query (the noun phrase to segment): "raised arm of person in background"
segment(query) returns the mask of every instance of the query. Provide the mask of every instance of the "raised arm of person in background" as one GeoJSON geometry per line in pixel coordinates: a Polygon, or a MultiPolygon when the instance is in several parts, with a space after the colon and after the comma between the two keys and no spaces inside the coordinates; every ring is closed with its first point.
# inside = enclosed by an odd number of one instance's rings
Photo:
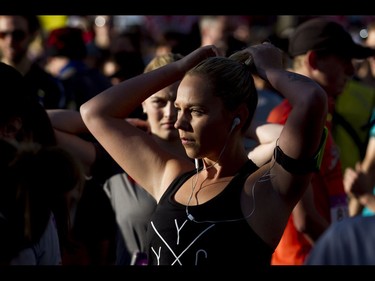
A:
{"type": "MultiPolygon", "coordinates": [[[[87,176],[89,176],[91,172],[91,168],[94,163],[98,153],[97,149],[102,149],[95,146],[96,140],[91,135],[82,119],[80,112],[68,109],[49,109],[47,112],[55,132],[58,144],[67,149],[81,160],[87,176]]],[[[147,121],[135,118],[127,118],[127,121],[134,126],[140,128],[145,131],[149,131],[149,127],[147,121]]]]}
{"type": "Polygon", "coordinates": [[[361,213],[364,207],[366,207],[370,210],[375,213],[375,194],[374,196],[373,191],[375,184],[375,137],[371,136],[368,143],[365,156],[361,163],[357,163],[355,169],[349,167],[345,169],[344,178],[344,186],[345,190],[350,198],[349,203],[349,215],[353,216],[357,215],[361,213]]]}
{"type": "Polygon", "coordinates": [[[68,150],[75,155],[82,162],[86,175],[89,176],[90,174],[91,165],[94,163],[96,155],[95,147],[93,143],[83,138],[83,135],[87,135],[89,132],[84,123],[79,112],[75,110],[61,109],[51,109],[47,111],[52,124],[54,129],[58,144],[62,146],[68,150]]]}
{"type": "Polygon", "coordinates": [[[249,128],[246,132],[245,136],[259,143],[248,153],[248,157],[259,167],[270,161],[272,158],[278,137],[279,137],[283,127],[284,126],[280,124],[272,123],[256,124],[256,122],[252,122],[249,128]]]}

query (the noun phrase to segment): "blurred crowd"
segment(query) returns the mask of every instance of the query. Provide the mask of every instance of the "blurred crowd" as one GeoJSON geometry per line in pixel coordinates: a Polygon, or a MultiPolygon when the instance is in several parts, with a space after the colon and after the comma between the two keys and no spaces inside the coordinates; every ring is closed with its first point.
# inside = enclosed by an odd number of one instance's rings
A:
{"type": "MultiPolygon", "coordinates": [[[[0,207],[0,229],[20,228],[31,233],[26,240],[1,230],[1,245],[6,251],[1,251],[0,264],[125,265],[134,264],[136,251],[132,250],[119,263],[119,236],[124,235],[119,228],[113,198],[108,194],[109,186],[115,184],[110,178],[123,172],[85,127],[79,114],[81,105],[108,88],[145,72],[154,58],[172,53],[184,56],[201,46],[213,44],[218,47],[222,56],[228,56],[251,45],[269,41],[284,52],[283,62],[286,69],[296,69],[296,63],[289,54],[290,37],[299,25],[314,18],[325,18],[341,24],[356,44],[375,48],[375,15],[318,16],[296,15],[291,16],[209,15],[157,16],[141,15],[0,15],[0,61],[18,71],[24,80],[5,67],[1,85],[0,112],[1,138],[11,138],[21,142],[32,140],[36,147],[1,142],[0,151],[2,168],[13,174],[1,181],[10,185],[28,166],[22,165],[36,165],[31,173],[38,174],[38,168],[44,169],[44,175],[52,175],[42,182],[35,180],[37,185],[43,187],[36,196],[47,195],[48,206],[31,198],[14,202],[14,206],[24,206],[16,211],[7,200],[0,200],[5,207],[0,207]],[[29,253],[17,256],[23,249],[32,248],[41,238],[53,232],[55,225],[59,237],[51,236],[50,245],[56,249],[47,257],[32,260],[29,253]],[[15,212],[22,220],[22,226],[10,226],[4,217],[15,212]],[[22,134],[14,133],[19,123],[16,118],[21,118],[23,127],[30,131],[22,134]],[[58,159],[59,174],[55,173],[48,164],[55,165],[54,159],[58,159]],[[24,207],[29,203],[44,206],[38,210],[24,207]],[[57,185],[56,192],[47,192],[47,186],[57,185]],[[56,144],[63,147],[63,151],[47,148],[56,144]],[[37,227],[28,229],[23,225],[34,224],[38,220],[37,227]],[[64,187],[60,185],[67,177],[71,178],[64,187]],[[44,162],[42,156],[49,153],[50,157],[44,162]],[[22,92],[11,98],[14,92],[22,92]]],[[[340,156],[340,190],[331,191],[328,204],[336,204],[334,208],[328,209],[326,217],[336,217],[325,221],[317,217],[320,207],[315,206],[311,220],[316,224],[298,224],[297,214],[288,224],[293,224],[292,230],[288,227],[285,235],[293,236],[294,231],[300,233],[299,247],[290,246],[287,238],[281,240],[280,248],[276,248],[272,261],[274,265],[300,265],[306,263],[306,258],[318,240],[331,224],[352,217],[374,215],[373,198],[375,159],[375,149],[370,151],[375,128],[375,55],[353,59],[354,75],[337,95],[328,116],[332,153],[340,156]]],[[[286,100],[265,81],[254,75],[255,84],[258,91],[258,106],[254,119],[259,124],[267,122],[286,124],[281,118],[282,114],[272,110],[286,100]]],[[[140,106],[128,116],[134,125],[149,131],[145,106],[140,106]]],[[[251,151],[260,141],[249,138],[245,142],[246,149],[251,151]]],[[[28,192],[21,188],[20,195],[29,196],[28,192]]],[[[7,189],[4,196],[12,196],[7,189]]]]}

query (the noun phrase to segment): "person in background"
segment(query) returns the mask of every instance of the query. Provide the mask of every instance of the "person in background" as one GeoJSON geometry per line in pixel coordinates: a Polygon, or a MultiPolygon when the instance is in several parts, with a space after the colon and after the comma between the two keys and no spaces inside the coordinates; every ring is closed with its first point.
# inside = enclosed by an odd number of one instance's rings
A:
{"type": "Polygon", "coordinates": [[[349,167],[345,169],[344,176],[344,188],[350,199],[349,206],[349,212],[350,216],[355,216],[359,215],[368,216],[375,214],[375,188],[374,190],[375,182],[375,110],[373,112],[371,120],[373,125],[371,126],[369,140],[367,146],[366,153],[363,160],[359,162],[357,162],[354,168],[349,167]]]}
{"type": "Polygon", "coordinates": [[[63,256],[70,242],[69,235],[70,228],[68,200],[71,192],[81,187],[80,183],[83,176],[80,167],[72,156],[65,151],[55,148],[57,143],[51,123],[45,110],[42,105],[28,94],[28,86],[23,75],[14,68],[4,63],[0,63],[0,79],[3,93],[0,97],[0,139],[10,143],[2,143],[4,149],[0,158],[2,162],[1,185],[1,212],[6,221],[4,226],[17,241],[10,240],[8,250],[14,249],[12,256],[8,256],[10,264],[35,264],[54,265],[61,264],[63,256]],[[52,234],[50,242],[41,240],[45,234],[52,234]],[[19,254],[17,260],[13,259],[17,253],[19,254]],[[43,232],[48,229],[47,233],[43,232]]]}
{"type": "Polygon", "coordinates": [[[67,215],[67,205],[64,196],[83,182],[83,178],[78,160],[62,148],[55,146],[43,146],[34,142],[19,142],[0,138],[1,171],[0,206],[1,227],[0,264],[19,265],[63,265],[62,256],[65,250],[64,246],[61,242],[64,234],[59,227],[63,214],[67,215]]]}
{"type": "MultiPolygon", "coordinates": [[[[111,247],[113,239],[115,226],[114,215],[109,202],[102,188],[102,181],[106,180],[107,171],[112,168],[108,166],[94,173],[94,177],[87,178],[86,183],[78,202],[74,218],[73,236],[76,243],[70,250],[64,263],[73,264],[111,264],[113,260],[111,247]],[[83,257],[77,258],[79,253],[83,257]],[[97,206],[103,206],[99,209],[97,206]]],[[[47,37],[46,48],[47,57],[45,66],[48,71],[61,82],[64,88],[65,102],[63,109],[71,109],[77,111],[80,105],[100,92],[112,85],[109,79],[98,69],[89,67],[85,60],[87,53],[87,47],[83,37],[83,30],[78,27],[65,26],[67,27],[56,28],[50,31],[47,37]]],[[[88,134],[84,135],[89,141],[93,141],[91,135],[88,134]]]]}
{"type": "Polygon", "coordinates": [[[28,93],[35,99],[42,104],[44,108],[48,109],[57,108],[62,108],[64,100],[62,86],[59,81],[44,70],[43,65],[38,61],[43,58],[31,57],[31,50],[32,44],[38,37],[43,39],[39,20],[36,15],[0,15],[0,55],[1,61],[15,68],[24,75],[25,80],[28,84],[28,93]]]}
{"type": "Polygon", "coordinates": [[[303,265],[336,265],[340,266],[357,265],[375,265],[375,254],[373,250],[375,246],[375,240],[373,234],[375,231],[375,216],[353,216],[331,224],[327,230],[323,233],[313,247],[306,259],[303,265]]]}
{"type": "Polygon", "coordinates": [[[100,71],[96,68],[90,68],[85,61],[87,54],[87,48],[83,36],[83,32],[81,28],[67,26],[51,30],[46,41],[46,60],[45,69],[62,83],[63,87],[65,101],[62,108],[78,110],[81,104],[112,85],[109,79],[100,71]]]}
{"type": "MultiPolygon", "coordinates": [[[[362,135],[367,137],[366,141],[363,141],[360,146],[356,143],[361,153],[361,157],[356,158],[344,171],[344,186],[349,198],[349,216],[363,215],[366,216],[375,214],[375,180],[374,176],[375,162],[375,107],[373,103],[369,102],[367,97],[371,97],[371,95],[364,96],[364,93],[356,93],[356,100],[360,101],[360,107],[356,107],[354,102],[347,103],[346,108],[351,111],[354,111],[351,116],[363,116],[363,114],[371,115],[356,127],[360,127],[362,135]]],[[[375,101],[375,55],[369,57],[361,62],[356,72],[357,82],[368,86],[372,93],[373,101],[375,101]]],[[[370,22],[367,27],[367,37],[364,42],[365,46],[375,48],[375,22],[370,22]]],[[[346,155],[353,157],[353,149],[348,149],[346,155]]]]}
{"type": "MultiPolygon", "coordinates": [[[[353,77],[347,83],[342,93],[337,98],[335,104],[335,109],[332,115],[332,134],[335,141],[340,150],[340,160],[342,164],[343,173],[347,167],[355,169],[356,163],[362,161],[365,156],[367,144],[368,144],[371,126],[370,124],[373,110],[375,107],[375,79],[372,73],[375,73],[374,54],[363,59],[358,59],[353,61],[355,67],[355,71],[353,77]]],[[[375,48],[375,26],[370,23],[367,29],[367,37],[359,42],[366,47],[375,48]]],[[[348,203],[351,210],[354,206],[355,202],[352,201],[348,203]]],[[[354,39],[356,33],[352,33],[354,39]]]]}
{"type": "Polygon", "coordinates": [[[58,145],[64,148],[77,157],[82,165],[85,176],[85,183],[83,189],[79,192],[75,193],[71,203],[72,207],[71,209],[72,239],[74,243],[68,250],[64,260],[64,264],[75,265],[108,265],[114,263],[114,243],[116,227],[115,217],[110,203],[103,189],[103,184],[109,177],[122,171],[112,159],[101,147],[90,134],[84,124],[78,111],[70,109],[57,109],[53,110],[46,110],[51,121],[56,137],[58,145]]]}
{"type": "Polygon", "coordinates": [[[129,175],[155,198],[157,205],[148,225],[147,236],[147,256],[149,265],[217,265],[269,266],[272,254],[278,243],[292,210],[308,186],[313,172],[319,167],[319,163],[313,160],[322,150],[322,139],[327,111],[326,94],[320,86],[305,76],[291,73],[282,67],[282,52],[271,44],[265,43],[250,47],[235,53],[230,57],[222,57],[215,46],[210,45],[199,48],[179,60],[120,83],[99,94],[80,107],[82,118],[89,130],[114,159],[129,175]],[[257,94],[251,73],[253,69],[294,105],[295,109],[282,129],[272,160],[259,168],[249,159],[243,144],[243,137],[252,120],[257,103],[257,94]],[[204,166],[194,165],[191,160],[173,153],[159,146],[151,136],[139,130],[124,120],[139,104],[156,92],[180,80],[174,105],[177,110],[177,119],[173,126],[178,129],[181,142],[189,158],[201,160],[204,166]],[[251,56],[255,65],[250,65],[251,56]]]}
{"type": "Polygon", "coordinates": [[[141,49],[140,44],[141,46],[140,37],[141,35],[135,32],[125,31],[118,34],[113,35],[109,49],[109,53],[107,59],[103,63],[102,71],[105,75],[111,79],[112,85],[134,76],[142,73],[145,67],[143,60],[142,54],[140,51],[141,49]]]}
{"type": "MultiPolygon", "coordinates": [[[[367,58],[359,62],[358,65],[356,72],[357,77],[362,81],[366,83],[366,84],[375,88],[375,58],[374,56],[370,56],[367,58]]],[[[373,22],[368,23],[367,28],[366,26],[367,36],[363,42],[364,45],[371,48],[375,48],[375,21],[371,21],[373,22]]]]}
{"type": "MultiPolygon", "coordinates": [[[[117,240],[116,259],[116,265],[122,265],[138,264],[143,261],[131,260],[138,255],[145,255],[147,249],[145,244],[147,224],[156,206],[156,200],[125,172],[110,177],[104,184],[104,188],[111,201],[111,203],[116,215],[116,220],[119,227],[119,231],[117,240]]],[[[175,154],[187,157],[179,138],[178,132],[173,126],[177,118],[177,112],[174,106],[177,90],[179,83],[177,82],[160,90],[142,102],[143,111],[147,116],[147,121],[149,128],[149,132],[158,144],[168,150],[175,154]]],[[[176,61],[182,58],[181,54],[167,53],[162,55],[157,56],[149,62],[144,71],[146,73],[165,65],[176,61]]]]}
{"type": "Polygon", "coordinates": [[[13,67],[7,64],[0,62],[0,80],[2,83],[2,93],[0,96],[0,132],[2,137],[13,139],[20,141],[33,141],[46,146],[55,145],[56,143],[56,138],[54,134],[53,128],[46,112],[42,105],[35,100],[28,92],[27,84],[22,74],[13,67]]]}
{"type": "MultiPolygon", "coordinates": [[[[314,174],[311,181],[311,185],[293,210],[280,242],[272,256],[272,265],[301,265],[315,242],[331,223],[348,217],[348,211],[347,196],[344,189],[340,154],[331,133],[331,118],[324,121],[328,131],[321,169],[314,174]]],[[[288,53],[293,59],[292,66],[294,72],[307,76],[318,83],[325,90],[327,97],[328,117],[332,116],[334,110],[336,98],[342,93],[344,87],[354,73],[353,58],[365,58],[373,54],[374,50],[367,48],[355,43],[350,35],[339,23],[323,18],[314,18],[304,22],[297,27],[289,39],[288,53]]],[[[284,101],[270,112],[267,121],[284,124],[294,109],[287,98],[284,101]]]]}
{"type": "MultiPolygon", "coordinates": [[[[258,94],[258,102],[256,110],[254,116],[253,120],[252,127],[257,128],[255,127],[263,126],[267,121],[268,115],[271,111],[275,107],[282,102],[283,98],[280,94],[273,89],[268,83],[255,74],[253,74],[255,84],[258,94]]],[[[245,135],[245,148],[252,157],[254,157],[254,151],[258,151],[260,142],[257,138],[257,135],[245,135]]],[[[272,126],[276,128],[272,129],[270,127],[266,131],[268,132],[278,130],[276,124],[272,126]]],[[[272,140],[273,134],[266,137],[268,139],[265,141],[271,140],[275,141],[276,139],[272,140]]],[[[264,159],[272,159],[268,155],[264,159]]],[[[250,132],[254,132],[254,128],[248,131],[250,132]]],[[[265,143],[263,143],[262,149],[263,151],[265,143]]],[[[278,136],[277,131],[274,136],[278,136]]],[[[271,143],[268,144],[271,145],[271,143]]]]}
{"type": "Polygon", "coordinates": [[[200,17],[198,23],[201,45],[201,46],[210,45],[214,45],[218,47],[220,51],[221,55],[228,56],[232,54],[236,51],[238,51],[247,47],[247,42],[238,39],[234,37],[234,25],[233,20],[231,16],[223,15],[206,15],[200,17]]]}
{"type": "Polygon", "coordinates": [[[283,125],[274,123],[269,123],[265,122],[261,123],[253,121],[249,127],[245,134],[245,149],[248,154],[248,158],[252,160],[258,167],[260,167],[269,162],[272,158],[278,139],[283,128],[283,125]],[[248,140],[255,144],[252,148],[248,148],[247,146],[248,140]]]}

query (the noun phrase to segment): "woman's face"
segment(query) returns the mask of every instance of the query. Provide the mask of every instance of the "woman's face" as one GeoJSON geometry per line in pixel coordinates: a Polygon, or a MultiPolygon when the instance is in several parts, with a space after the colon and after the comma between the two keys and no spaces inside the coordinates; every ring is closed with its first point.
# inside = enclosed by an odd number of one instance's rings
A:
{"type": "Polygon", "coordinates": [[[143,110],[147,115],[147,119],[149,123],[151,132],[153,134],[164,140],[175,140],[179,138],[178,133],[174,126],[177,119],[177,112],[174,106],[178,86],[180,82],[177,82],[157,92],[151,96],[142,103],[143,110]]]}
{"type": "Polygon", "coordinates": [[[207,157],[213,159],[217,159],[225,144],[229,133],[232,119],[225,109],[221,99],[214,96],[210,87],[205,78],[197,75],[187,75],[181,82],[179,87],[175,104],[178,114],[177,121],[174,126],[179,130],[180,138],[188,156],[191,158],[200,158],[207,157]]]}

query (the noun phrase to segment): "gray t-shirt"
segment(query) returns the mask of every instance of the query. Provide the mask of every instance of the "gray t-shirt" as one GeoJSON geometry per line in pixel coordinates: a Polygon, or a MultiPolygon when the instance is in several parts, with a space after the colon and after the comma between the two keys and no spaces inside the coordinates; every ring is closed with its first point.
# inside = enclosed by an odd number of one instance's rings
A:
{"type": "Polygon", "coordinates": [[[106,181],[104,185],[104,189],[110,200],[116,216],[116,220],[119,229],[116,244],[116,265],[130,265],[132,257],[137,252],[146,252],[145,243],[147,226],[150,218],[156,207],[156,200],[125,173],[121,173],[113,176],[106,181]]]}

